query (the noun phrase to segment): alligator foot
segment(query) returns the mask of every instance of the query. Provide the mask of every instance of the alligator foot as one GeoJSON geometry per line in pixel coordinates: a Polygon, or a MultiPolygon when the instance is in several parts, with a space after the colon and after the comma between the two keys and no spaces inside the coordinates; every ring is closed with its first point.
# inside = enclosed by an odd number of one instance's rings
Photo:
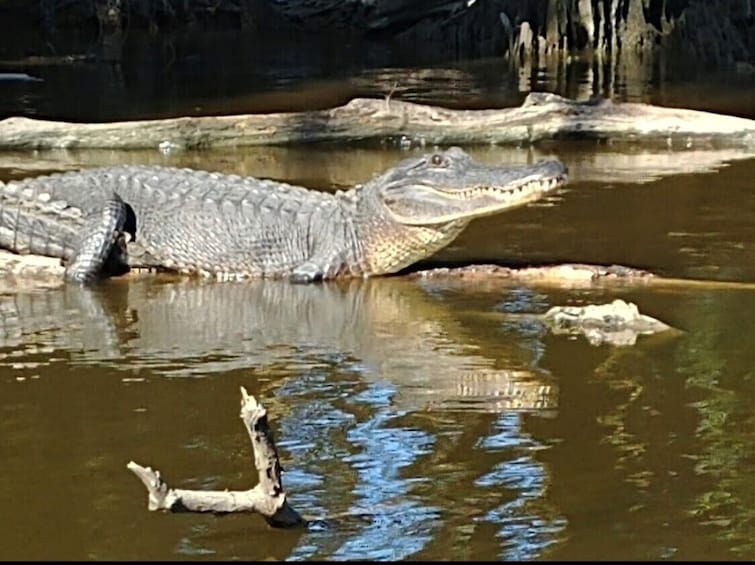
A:
{"type": "Polygon", "coordinates": [[[316,282],[320,282],[324,279],[322,273],[316,273],[312,274],[304,273],[292,273],[289,277],[289,282],[297,284],[307,284],[316,282]]]}
{"type": "Polygon", "coordinates": [[[86,219],[73,255],[66,261],[65,280],[85,285],[89,285],[103,278],[125,274],[131,269],[128,264],[127,245],[130,235],[132,240],[136,232],[133,212],[129,207],[117,194],[113,193],[106,205],[100,212],[93,214],[86,219]]]}
{"type": "Polygon", "coordinates": [[[307,262],[297,267],[289,276],[289,281],[293,283],[304,284],[318,282],[324,281],[325,275],[324,270],[319,267],[315,264],[311,262],[307,262]]]}

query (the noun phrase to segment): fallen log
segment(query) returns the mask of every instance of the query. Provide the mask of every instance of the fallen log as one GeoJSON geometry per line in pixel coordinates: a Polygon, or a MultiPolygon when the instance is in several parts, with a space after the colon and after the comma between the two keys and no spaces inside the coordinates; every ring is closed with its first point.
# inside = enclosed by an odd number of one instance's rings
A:
{"type": "Polygon", "coordinates": [[[272,433],[268,425],[266,409],[241,386],[241,417],[248,431],[254,452],[255,466],[258,472],[258,484],[252,489],[245,491],[209,491],[178,489],[170,488],[162,478],[160,472],[131,461],[126,466],[142,481],[148,492],[148,507],[150,511],[162,510],[174,512],[207,512],[219,514],[235,512],[255,512],[261,514],[271,526],[283,528],[300,527],[307,525],[307,521],[288,504],[280,475],[282,471],[272,433]]]}
{"type": "Polygon", "coordinates": [[[342,106],[324,110],[302,112],[194,117],[103,123],[70,123],[14,117],[0,121],[0,149],[102,148],[117,149],[155,148],[163,151],[235,146],[270,145],[332,141],[392,141],[404,145],[445,144],[520,144],[567,137],[636,140],[665,139],[671,143],[688,144],[691,139],[713,139],[755,147],[755,120],[685,109],[667,108],[640,103],[613,102],[605,99],[579,102],[548,93],[530,93],[520,107],[488,110],[456,110],[396,100],[355,99],[342,106]]]}
{"type": "MultiPolygon", "coordinates": [[[[509,267],[492,264],[474,264],[456,267],[423,268],[421,263],[417,269],[397,275],[418,279],[442,281],[446,284],[466,284],[470,282],[491,284],[514,283],[563,289],[601,287],[609,285],[622,286],[649,286],[667,288],[694,288],[730,290],[755,290],[755,282],[669,278],[647,271],[619,265],[606,266],[577,263],[563,263],[563,264],[522,267],[509,267]]],[[[51,288],[63,286],[65,269],[60,259],[36,255],[20,255],[0,248],[0,292],[10,292],[40,288],[51,288]]],[[[157,274],[153,271],[135,269],[123,276],[112,280],[127,280],[134,277],[157,276],[164,278],[186,278],[186,275],[167,272],[157,274]]]]}

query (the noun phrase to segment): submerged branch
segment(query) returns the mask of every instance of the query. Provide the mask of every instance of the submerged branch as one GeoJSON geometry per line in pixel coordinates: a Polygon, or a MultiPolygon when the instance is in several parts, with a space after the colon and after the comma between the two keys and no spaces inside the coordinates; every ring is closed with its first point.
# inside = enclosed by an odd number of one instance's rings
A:
{"type": "Polygon", "coordinates": [[[194,117],[103,123],[69,123],[14,117],[0,121],[0,149],[101,148],[133,149],[137,148],[184,149],[260,145],[276,145],[313,142],[401,139],[420,144],[530,143],[552,138],[575,137],[606,139],[658,139],[712,138],[754,146],[755,142],[755,120],[684,109],[666,108],[640,103],[622,103],[606,100],[579,102],[548,93],[530,93],[521,107],[487,110],[456,110],[396,100],[354,99],[345,105],[325,110],[302,112],[194,117]]]}
{"type": "Polygon", "coordinates": [[[126,465],[142,482],[148,491],[148,507],[150,511],[161,510],[176,512],[205,512],[220,513],[243,512],[256,512],[261,514],[272,527],[294,527],[306,525],[306,520],[289,505],[282,487],[281,469],[272,434],[267,421],[267,414],[265,408],[241,386],[241,417],[247,428],[254,451],[255,465],[259,474],[259,483],[252,489],[244,491],[209,491],[178,489],[170,488],[162,478],[160,472],[149,467],[144,467],[132,461],[126,465]]]}

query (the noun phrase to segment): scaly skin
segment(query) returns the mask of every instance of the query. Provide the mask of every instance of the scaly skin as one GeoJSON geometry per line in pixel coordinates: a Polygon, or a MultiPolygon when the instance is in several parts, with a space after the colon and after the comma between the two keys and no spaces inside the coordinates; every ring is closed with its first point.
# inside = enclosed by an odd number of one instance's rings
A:
{"type": "Polygon", "coordinates": [[[435,253],[457,237],[472,219],[498,213],[536,200],[566,182],[566,168],[556,160],[523,167],[495,167],[476,162],[458,147],[445,151],[407,159],[363,185],[333,195],[267,180],[184,169],[148,166],[126,166],[87,170],[29,179],[0,186],[0,247],[18,253],[60,257],[69,262],[70,280],[88,283],[104,276],[121,274],[127,267],[156,268],[228,278],[257,277],[286,277],[305,282],[342,276],[369,276],[393,273],[435,253]],[[127,254],[122,246],[126,231],[131,236],[127,254]]]}

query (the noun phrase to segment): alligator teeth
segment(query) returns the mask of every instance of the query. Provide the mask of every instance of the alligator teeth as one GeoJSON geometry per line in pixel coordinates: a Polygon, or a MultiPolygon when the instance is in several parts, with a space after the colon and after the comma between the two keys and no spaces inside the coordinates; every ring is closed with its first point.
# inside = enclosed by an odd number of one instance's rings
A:
{"type": "Polygon", "coordinates": [[[157,269],[153,267],[132,267],[130,271],[139,274],[140,274],[149,273],[147,274],[157,273],[157,269]]]}

